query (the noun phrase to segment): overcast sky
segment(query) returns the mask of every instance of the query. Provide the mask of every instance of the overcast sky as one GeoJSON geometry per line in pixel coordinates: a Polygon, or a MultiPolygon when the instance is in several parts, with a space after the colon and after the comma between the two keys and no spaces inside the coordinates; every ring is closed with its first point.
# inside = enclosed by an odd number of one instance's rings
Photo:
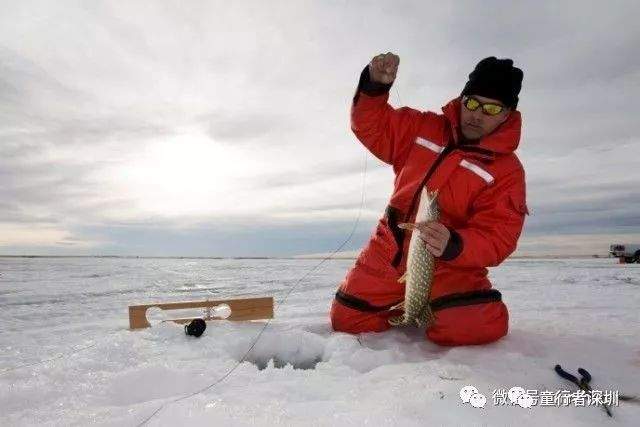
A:
{"type": "Polygon", "coordinates": [[[355,236],[345,249],[356,250],[366,241],[392,192],[392,171],[365,151],[349,129],[349,107],[359,73],[373,55],[392,50],[402,61],[390,102],[435,111],[459,93],[475,64],[485,56],[511,57],[525,72],[519,107],[523,116],[523,135],[518,153],[526,169],[529,211],[519,253],[606,253],[609,243],[640,241],[640,68],[639,2],[387,1],[164,1],[57,2],[0,1],[0,254],[90,254],[232,256],[289,255],[332,251],[347,237],[359,212],[365,162],[365,204],[355,236]]]}

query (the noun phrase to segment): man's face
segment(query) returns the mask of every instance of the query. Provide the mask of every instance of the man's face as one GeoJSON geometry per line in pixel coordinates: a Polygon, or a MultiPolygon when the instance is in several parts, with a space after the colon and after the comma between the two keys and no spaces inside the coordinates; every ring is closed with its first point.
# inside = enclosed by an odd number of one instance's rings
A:
{"type": "MultiPolygon", "coordinates": [[[[504,107],[501,112],[494,116],[489,115],[484,112],[482,107],[478,107],[475,111],[470,111],[464,104],[464,98],[461,106],[460,119],[461,132],[465,138],[470,140],[479,139],[491,133],[506,120],[509,116],[511,109],[504,107]]],[[[504,104],[497,100],[480,96],[472,95],[471,97],[476,99],[481,103],[491,103],[504,106],[504,104]]]]}

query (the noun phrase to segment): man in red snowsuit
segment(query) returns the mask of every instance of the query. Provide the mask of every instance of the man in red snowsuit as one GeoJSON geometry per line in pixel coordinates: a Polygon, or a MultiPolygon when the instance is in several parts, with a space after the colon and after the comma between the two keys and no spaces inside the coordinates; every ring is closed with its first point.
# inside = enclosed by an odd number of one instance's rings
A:
{"type": "Polygon", "coordinates": [[[466,345],[493,342],[508,332],[508,312],[499,291],[492,289],[487,268],[498,265],[514,251],[527,213],[524,170],[514,151],[518,147],[521,130],[521,116],[517,106],[523,75],[510,59],[485,58],[477,64],[461,94],[442,108],[443,114],[418,111],[407,107],[395,109],[388,104],[389,90],[396,76],[399,63],[398,55],[387,53],[375,57],[362,72],[351,110],[351,126],[354,133],[370,152],[393,167],[395,175],[394,190],[384,215],[379,221],[374,233],[339,287],[331,308],[331,320],[334,330],[351,333],[378,332],[390,329],[388,318],[400,314],[390,308],[404,300],[404,284],[397,281],[405,271],[411,231],[400,228],[399,223],[414,223],[419,195],[424,185],[431,191],[438,190],[439,221],[419,224],[417,231],[437,261],[429,301],[436,318],[426,332],[427,339],[442,345],[466,345]]]}

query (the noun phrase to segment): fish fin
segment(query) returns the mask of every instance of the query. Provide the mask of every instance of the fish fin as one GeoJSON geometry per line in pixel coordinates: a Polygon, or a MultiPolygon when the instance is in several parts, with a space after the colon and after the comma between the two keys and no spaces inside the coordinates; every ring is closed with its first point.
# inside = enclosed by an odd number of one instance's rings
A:
{"type": "Polygon", "coordinates": [[[404,301],[401,302],[395,305],[390,308],[389,307],[389,311],[396,310],[403,310],[404,312],[404,301]]]}
{"type": "Polygon", "coordinates": [[[416,229],[417,227],[415,223],[399,223],[398,226],[398,228],[405,230],[409,230],[411,231],[416,229]]]}
{"type": "Polygon", "coordinates": [[[406,282],[407,276],[407,272],[405,272],[397,281],[398,283],[402,283],[406,282]]]}

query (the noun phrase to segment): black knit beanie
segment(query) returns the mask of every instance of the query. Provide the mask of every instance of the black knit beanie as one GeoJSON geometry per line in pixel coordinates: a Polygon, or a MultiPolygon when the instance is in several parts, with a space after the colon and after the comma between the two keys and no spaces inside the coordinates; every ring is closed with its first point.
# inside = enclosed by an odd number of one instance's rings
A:
{"type": "Polygon", "coordinates": [[[521,89],[523,74],[522,70],[513,66],[513,61],[510,59],[498,59],[492,56],[484,59],[480,61],[469,75],[469,79],[460,95],[476,95],[499,100],[504,103],[507,107],[516,108],[519,100],[518,95],[521,89]]]}

